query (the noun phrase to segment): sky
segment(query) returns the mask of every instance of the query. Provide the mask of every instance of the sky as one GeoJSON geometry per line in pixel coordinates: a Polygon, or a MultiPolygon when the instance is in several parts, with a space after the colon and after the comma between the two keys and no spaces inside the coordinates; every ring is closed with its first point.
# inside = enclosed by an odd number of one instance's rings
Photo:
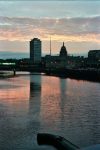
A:
{"type": "Polygon", "coordinates": [[[77,0],[69,0],[63,1],[58,0],[54,1],[55,0],[48,1],[44,0],[38,1],[33,0],[29,1],[28,0],[11,1],[3,0],[5,1],[0,1],[0,53],[6,53],[6,55],[10,52],[14,53],[18,53],[20,56],[20,53],[29,53],[29,41],[34,38],[40,38],[42,42],[42,53],[44,54],[48,54],[49,52],[50,42],[50,38],[51,36],[52,50],[52,54],[59,54],[59,52],[63,42],[64,40],[68,53],[69,54],[77,54],[82,55],[86,54],[90,50],[96,49],[100,49],[100,1],[98,0],[89,0],[85,1],[81,0],[75,1],[77,0]]]}

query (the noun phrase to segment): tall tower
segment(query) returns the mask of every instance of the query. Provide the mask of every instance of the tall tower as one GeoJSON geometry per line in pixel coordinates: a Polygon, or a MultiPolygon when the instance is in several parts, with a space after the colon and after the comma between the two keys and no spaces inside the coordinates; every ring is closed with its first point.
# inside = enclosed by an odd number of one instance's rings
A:
{"type": "Polygon", "coordinates": [[[41,62],[41,40],[37,38],[35,38],[31,40],[30,43],[30,57],[31,63],[33,63],[37,64],[41,62]]]}

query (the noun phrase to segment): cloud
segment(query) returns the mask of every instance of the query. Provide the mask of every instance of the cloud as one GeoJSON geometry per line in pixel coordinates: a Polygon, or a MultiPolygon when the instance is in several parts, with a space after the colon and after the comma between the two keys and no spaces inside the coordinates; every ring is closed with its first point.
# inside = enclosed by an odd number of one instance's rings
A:
{"type": "Polygon", "coordinates": [[[53,40],[63,40],[67,42],[67,41],[80,42],[84,41],[100,43],[100,16],[90,17],[81,18],[83,17],[70,18],[58,18],[54,19],[48,18],[44,18],[38,19],[34,18],[30,18],[6,17],[1,16],[0,19],[0,40],[16,41],[28,41],[34,37],[38,37],[43,39],[44,40],[48,40],[52,35],[53,40]]]}

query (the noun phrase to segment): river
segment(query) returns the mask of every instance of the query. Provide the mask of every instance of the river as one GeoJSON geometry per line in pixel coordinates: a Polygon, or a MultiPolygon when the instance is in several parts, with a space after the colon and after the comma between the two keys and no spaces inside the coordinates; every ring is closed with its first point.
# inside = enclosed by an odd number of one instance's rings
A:
{"type": "MultiPolygon", "coordinates": [[[[69,79],[63,79],[55,77],[36,74],[34,75],[23,75],[17,76],[13,78],[3,79],[0,80],[0,150],[33,150],[39,148],[36,141],[36,137],[37,133],[51,133],[59,135],[64,137],[80,147],[88,146],[94,144],[100,143],[100,83],[79,80],[69,79]]],[[[44,146],[43,149],[47,149],[44,146]]]]}

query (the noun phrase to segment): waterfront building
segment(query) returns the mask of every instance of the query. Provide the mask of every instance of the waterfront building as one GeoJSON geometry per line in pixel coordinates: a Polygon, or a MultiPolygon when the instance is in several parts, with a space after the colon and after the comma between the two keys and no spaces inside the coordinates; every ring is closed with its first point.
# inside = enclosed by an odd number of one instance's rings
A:
{"type": "Polygon", "coordinates": [[[67,60],[68,56],[67,58],[68,54],[67,56],[67,50],[64,44],[64,41],[63,44],[60,50],[59,59],[60,57],[60,65],[62,68],[66,68],[67,66],[68,58],[67,60]]]}
{"type": "Polygon", "coordinates": [[[100,60],[100,50],[90,50],[88,53],[88,58],[94,60],[100,60]]]}
{"type": "Polygon", "coordinates": [[[67,50],[64,44],[64,43],[63,41],[63,46],[61,48],[59,56],[65,58],[67,57],[67,50]]]}
{"type": "Polygon", "coordinates": [[[45,57],[45,67],[48,68],[60,68],[61,66],[61,60],[59,56],[55,56],[47,55],[45,57]]]}
{"type": "Polygon", "coordinates": [[[44,61],[45,59],[45,64],[46,68],[66,68],[67,66],[67,51],[65,46],[64,45],[64,41],[63,44],[60,50],[60,52],[58,56],[51,56],[51,52],[50,55],[46,55],[44,61]]]}
{"type": "Polygon", "coordinates": [[[37,64],[41,63],[41,40],[37,38],[35,38],[31,40],[30,43],[30,59],[31,63],[37,64]]]}
{"type": "Polygon", "coordinates": [[[84,57],[82,56],[69,56],[67,52],[67,50],[64,44],[64,43],[63,41],[63,46],[62,44],[58,57],[57,55],[55,56],[51,56],[51,53],[50,55],[46,55],[43,59],[43,63],[46,68],[56,68],[54,69],[59,68],[65,68],[70,69],[83,67],[84,65],[84,57]]]}
{"type": "Polygon", "coordinates": [[[100,50],[90,50],[88,53],[87,66],[87,67],[94,68],[100,68],[100,50]]]}
{"type": "Polygon", "coordinates": [[[67,61],[68,59],[68,63],[67,68],[71,69],[76,68],[81,68],[79,67],[84,66],[84,57],[82,56],[68,56],[67,61]]]}

